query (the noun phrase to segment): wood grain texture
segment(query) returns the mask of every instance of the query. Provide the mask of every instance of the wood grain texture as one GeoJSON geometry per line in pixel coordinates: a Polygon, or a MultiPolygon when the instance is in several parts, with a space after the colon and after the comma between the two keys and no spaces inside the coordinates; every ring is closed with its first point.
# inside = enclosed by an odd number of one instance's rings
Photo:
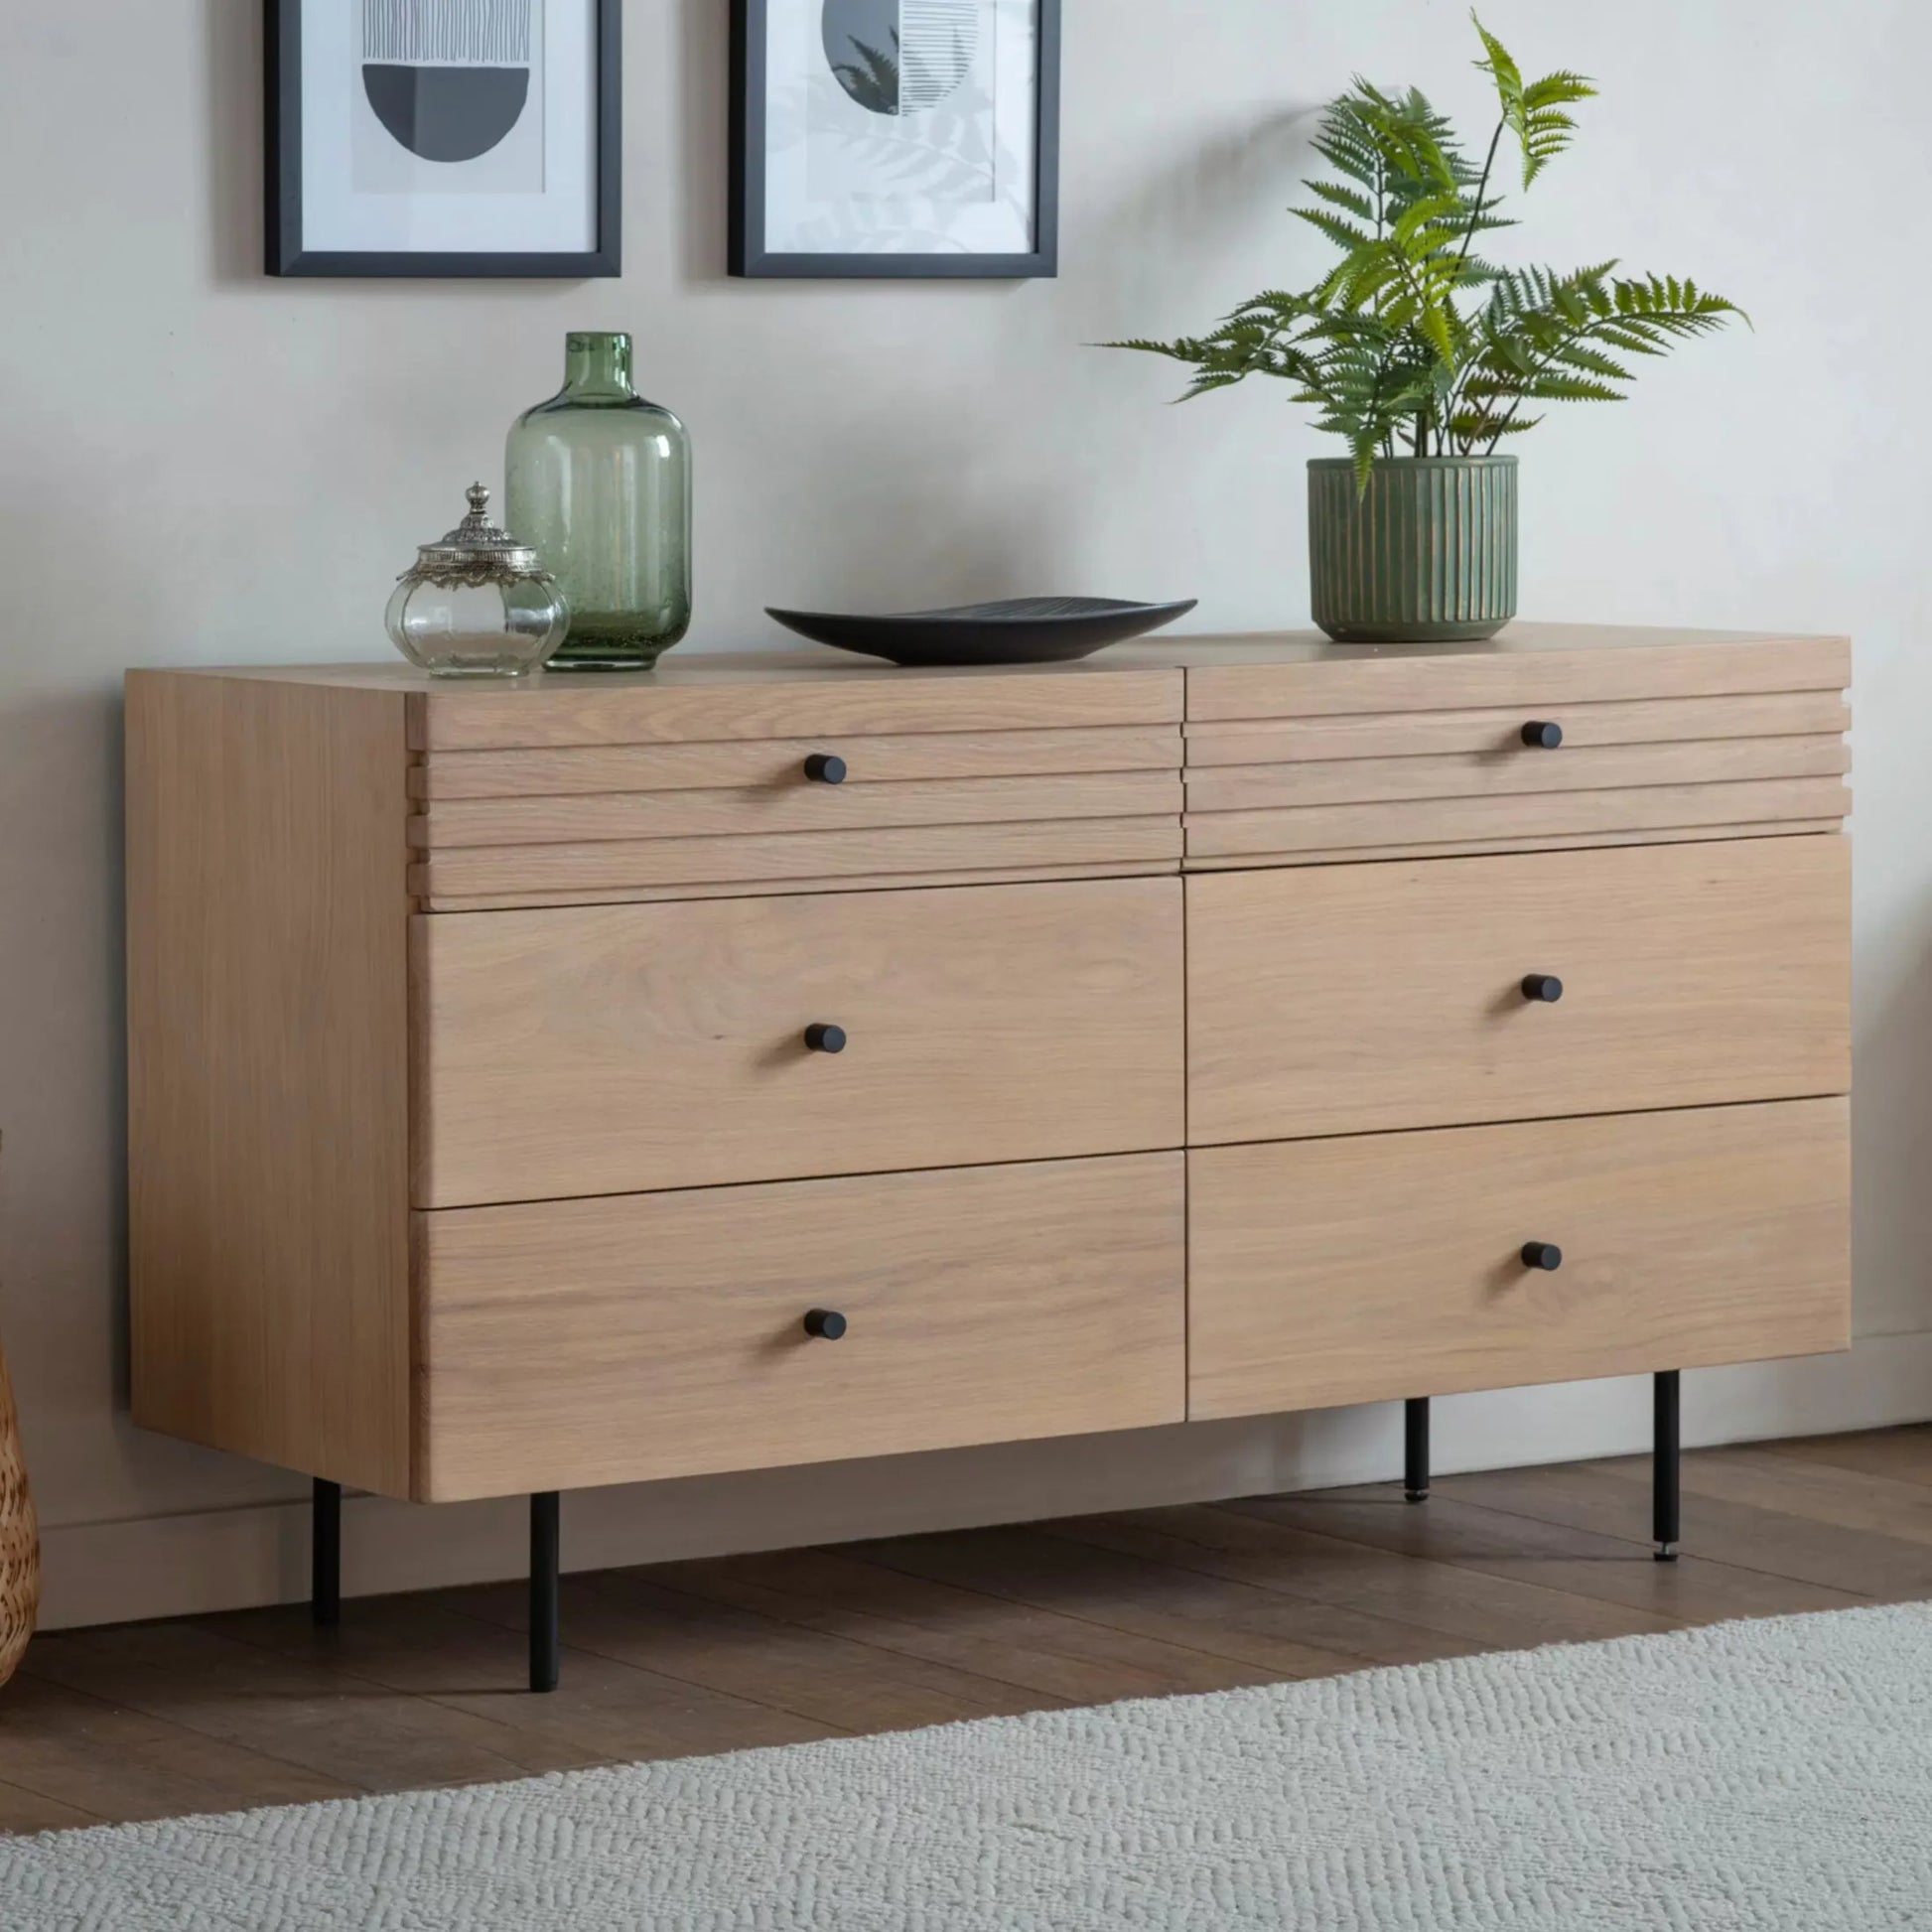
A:
{"type": "Polygon", "coordinates": [[[138,672],[128,677],[127,763],[132,1403],[140,1425],[389,1495],[409,1493],[407,925],[403,716],[397,695],[265,681],[138,672]]]}
{"type": "Polygon", "coordinates": [[[777,784],[582,796],[429,802],[408,822],[411,846],[438,851],[450,848],[800,833],[830,834],[885,828],[1177,816],[1182,806],[1178,770],[1114,772],[830,785],[808,781],[800,772],[777,784]]]}
{"type": "MultiPolygon", "coordinates": [[[[1812,1586],[1849,1590],[1878,1601],[1919,1600],[1932,1596],[1932,1550],[1921,1544],[1826,1522],[1780,1507],[1755,1507],[1705,1497],[1687,1483],[1682,1510],[1684,1546],[1725,1564],[1757,1569],[1812,1586]]],[[[1651,1486],[1648,1475],[1626,1464],[1583,1463],[1554,1468],[1447,1477],[1440,1490],[1524,1516],[1623,1535],[1642,1535],[1650,1520],[1651,1486]]],[[[1687,1478],[1700,1457],[1687,1454],[1683,1463],[1687,1478]]]]}
{"type": "Polygon", "coordinates": [[[429,752],[916,734],[1174,724],[1182,715],[1181,674],[1175,670],[1124,668],[1097,660],[1061,665],[909,672],[818,652],[784,652],[743,657],[677,656],[642,678],[544,679],[520,688],[424,688],[410,696],[411,748],[429,752]]]}
{"type": "Polygon", "coordinates": [[[811,739],[430,754],[411,773],[411,797],[429,800],[538,797],[733,786],[777,786],[797,780],[807,758],[834,748],[850,766],[849,784],[1063,773],[1176,769],[1182,758],[1178,726],[1043,729],[988,733],[951,732],[888,737],[841,737],[836,747],[811,739]]]}
{"type": "Polygon", "coordinates": [[[1197,1693],[1269,1681],[1266,1668],[1189,1646],[988,1594],[984,1589],[897,1572],[835,1550],[794,1550],[681,1564],[662,1573],[667,1587],[705,1600],[728,1603],[797,1626],[841,1634],[888,1651],[914,1655],[1085,1705],[1122,1698],[1197,1693]]]}
{"type": "Polygon", "coordinates": [[[1239,874],[1188,880],[1189,1140],[1196,1145],[1838,1093],[1850,1086],[1850,870],[1848,841],[1818,837],[1239,874]],[[1525,1000],[1520,983],[1530,973],[1558,976],[1564,996],[1553,1006],[1525,1000]]]}
{"type": "MultiPolygon", "coordinates": [[[[1439,710],[1191,724],[1183,728],[1187,767],[1469,753],[1514,754],[1523,750],[1520,730],[1529,720],[1520,706],[1469,710],[1439,710]]],[[[1841,691],[1826,689],[1707,698],[1668,698],[1572,704],[1563,708],[1564,750],[1762,737],[1837,736],[1850,729],[1850,710],[1841,691]]]]}
{"type": "Polygon", "coordinates": [[[1686,1552],[1675,1565],[1630,1561],[1639,1552],[1624,1538],[1506,1515],[1449,1495],[1432,1493],[1426,1510],[1392,1502],[1386,1489],[1378,1486],[1239,1501],[1222,1509],[1389,1552],[1655,1612],[1685,1622],[1857,1607],[1863,1599],[1852,1591],[1806,1584],[1686,1552]]]}
{"type": "Polygon", "coordinates": [[[1414,1626],[1415,1655],[1390,1659],[1402,1663],[1498,1647],[1595,1641],[1670,1628],[1669,1614],[1514,1579],[1489,1577],[1445,1564],[1420,1573],[1413,1562],[1356,1542],[1256,1519],[1231,1509],[1183,1507],[1052,1523],[1047,1533],[1107,1551],[1123,1552],[1225,1584],[1243,1584],[1275,1597],[1313,1597],[1336,1615],[1356,1616],[1372,1629],[1394,1622],[1414,1626]]]}
{"type": "Polygon", "coordinates": [[[456,912],[753,897],[899,892],[922,889],[983,887],[1006,884],[1048,883],[1177,875],[1178,860],[1159,864],[1136,862],[1072,866],[1007,867],[988,872],[966,870],[904,875],[856,875],[848,878],[756,880],[725,883],[580,891],[560,896],[547,893],[433,897],[416,901],[423,912],[456,912]]]}
{"type": "Polygon", "coordinates": [[[477,1209],[416,1217],[424,1294],[425,1500],[560,1488],[1161,1424],[1181,1419],[1184,1363],[1182,1156],[1171,1154],[477,1209]],[[807,1338],[801,1319],[815,1305],[844,1312],[851,1328],[837,1343],[807,1338]]]}
{"type": "Polygon", "coordinates": [[[1186,859],[1398,846],[1410,844],[1623,833],[1651,829],[1683,829],[1760,821],[1814,822],[1850,813],[1851,791],[1837,776],[1630,787],[1620,789],[1313,806],[1286,809],[1186,813],[1186,859]]]}
{"type": "MultiPolygon", "coordinates": [[[[35,1668],[14,1680],[0,1706],[0,1755],[9,1779],[52,1806],[70,1808],[115,1822],[315,1802],[354,1795],[355,1788],[294,1764],[98,1696],[73,1690],[41,1670],[58,1671],[77,1639],[65,1632],[46,1637],[35,1649],[35,1668]]],[[[221,1701],[218,1683],[205,1679],[182,1685],[183,1696],[221,1701]]],[[[64,1823],[57,1810],[50,1818],[24,1820],[27,1829],[59,1829],[64,1823]]]]}
{"type": "Polygon", "coordinates": [[[1213,766],[1187,772],[1185,792],[1189,814],[1387,801],[1427,801],[1521,794],[1526,818],[1542,809],[1540,794],[1803,777],[1842,776],[1850,770],[1850,751],[1840,736],[1744,738],[1694,742],[1539,751],[1518,743],[1510,750],[1213,766]]]}
{"type": "Polygon", "coordinates": [[[1917,1425],[1857,1432],[1831,1437],[1809,1437],[1761,1446],[1768,1451],[1825,1467],[1932,1486],[1932,1433],[1917,1425]]]}
{"type": "Polygon", "coordinates": [[[1519,707],[1524,719],[1548,716],[1551,707],[1569,704],[1847,688],[1850,682],[1850,645],[1846,638],[1676,633],[1591,627],[1512,625],[1488,644],[1429,649],[1382,646],[1334,646],[1305,655],[1258,644],[1246,662],[1190,662],[1186,694],[1188,722],[1519,707]]]}
{"type": "Polygon", "coordinates": [[[1210,1583],[1181,1564],[1147,1558],[1124,1542],[1081,1537],[1082,1524],[1047,1524],[890,1539],[861,1546],[866,1560],[897,1575],[969,1587],[1049,1614],[1092,1619],[1149,1639],[1181,1645],[1285,1679],[1324,1676],[1371,1662],[1415,1663],[1463,1653],[1466,1648],[1393,1615],[1384,1617],[1340,1611],[1310,1590],[1299,1599],[1226,1579],[1210,1583]]]}
{"type": "MultiPolygon", "coordinates": [[[[808,1631],[774,1616],[698,1600],[636,1572],[609,1572],[563,1585],[563,1621],[604,1656],[751,1704],[785,1710],[827,1725],[873,1734],[1056,1707],[1063,1700],[937,1661],[831,1633],[808,1631]]],[[[498,1612],[515,1613],[512,1590],[498,1612]]]]}
{"type": "Polygon", "coordinates": [[[583,1624],[566,1619],[566,1659],[558,1691],[539,1698],[526,1693],[527,1631],[516,1626],[527,1613],[527,1588],[485,1586],[357,1599],[337,1629],[317,1631],[304,1603],[226,1615],[217,1626],[225,1636],[321,1667],[335,1680],[324,1695],[336,1703],[365,1695],[370,1685],[451,1708],[522,1733],[526,1741],[504,1749],[543,1755],[556,1765],[651,1761],[719,1751],[779,1746],[841,1734],[841,1728],[621,1662],[587,1646],[583,1624]]]}
{"type": "Polygon", "coordinates": [[[410,891],[427,898],[548,895],[554,900],[582,892],[633,887],[717,885],[774,880],[915,876],[957,872],[1002,873],[1008,869],[1072,868],[1139,863],[1151,871],[1173,870],[1181,854],[1181,824],[1173,816],[983,825],[961,824],[831,832],[457,849],[410,868],[410,891]]]}
{"type": "Polygon", "coordinates": [[[184,1620],[65,1632],[36,1663],[37,1677],[262,1759],[276,1759],[334,1785],[333,1796],[353,1785],[400,1791],[456,1781],[509,1778],[572,1767],[583,1757],[552,1752],[520,1728],[426,1699],[396,1695],[369,1681],[351,1687],[318,1663],[237,1642],[223,1629],[184,1620]],[[302,1709],[302,1723],[290,1723],[291,1708],[302,1709]]]}
{"type": "Polygon", "coordinates": [[[1642,845],[1666,845],[1818,835],[1842,837],[1846,828],[1839,818],[1809,820],[1766,820],[1753,823],[1664,828],[1609,833],[1591,832],[1375,846],[1245,854],[1189,859],[1188,873],[1249,872],[1274,868],[1371,864],[1389,861],[1487,856],[1503,854],[1615,848],[1642,845]]]}
{"type": "Polygon", "coordinates": [[[1849,1346],[1849,1107],[1837,1099],[1201,1151],[1189,1158],[1189,1418],[1206,1419],[1821,1352],[1849,1346]],[[1525,1270],[1517,1251],[1529,1239],[1557,1243],[1564,1261],[1555,1274],[1525,1270]]]}
{"type": "Polygon", "coordinates": [[[419,1050],[416,1203],[425,1207],[1177,1147],[1183,1138],[1181,884],[1148,880],[912,893],[418,918],[414,926],[419,1050]],[[850,1045],[838,1055],[807,1050],[803,1034],[815,1022],[845,1028],[850,1045]]]}

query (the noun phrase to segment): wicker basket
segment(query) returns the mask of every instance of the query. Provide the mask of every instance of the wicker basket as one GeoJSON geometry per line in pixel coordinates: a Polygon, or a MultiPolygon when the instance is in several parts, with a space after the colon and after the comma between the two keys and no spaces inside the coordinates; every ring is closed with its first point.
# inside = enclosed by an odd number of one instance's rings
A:
{"type": "Polygon", "coordinates": [[[39,1547],[36,1515],[30,1495],[15,1407],[7,1374],[4,1350],[0,1348],[0,1685],[4,1685],[17,1667],[35,1627],[40,1582],[39,1547]]]}

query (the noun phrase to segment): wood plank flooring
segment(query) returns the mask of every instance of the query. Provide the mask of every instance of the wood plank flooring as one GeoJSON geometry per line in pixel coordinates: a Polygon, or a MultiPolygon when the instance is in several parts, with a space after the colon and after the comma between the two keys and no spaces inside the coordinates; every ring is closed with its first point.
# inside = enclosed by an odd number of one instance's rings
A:
{"type": "Polygon", "coordinates": [[[563,1688],[551,1698],[522,1691],[524,1590],[514,1584],[346,1602],[341,1629],[317,1632],[300,1606],[43,1636],[0,1701],[0,1832],[16,1833],[504,1778],[595,1764],[700,1754],[1132,1697],[1199,1692],[1558,1641],[1590,1640],[1737,1617],[1932,1596],[1932,1426],[1688,1453],[1684,1467],[1685,1558],[1674,1567],[1651,1561],[1644,1458],[1444,1477],[1424,1507],[1385,1485],[596,1574],[565,1580],[563,1688]]]}

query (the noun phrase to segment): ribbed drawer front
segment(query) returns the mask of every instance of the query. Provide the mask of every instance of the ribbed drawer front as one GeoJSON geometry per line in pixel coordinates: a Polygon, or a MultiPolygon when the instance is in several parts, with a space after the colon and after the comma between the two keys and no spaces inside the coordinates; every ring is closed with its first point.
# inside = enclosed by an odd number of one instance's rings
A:
{"type": "Polygon", "coordinates": [[[1216,1418],[1820,1352],[1849,1345],[1849,1114],[1843,1098],[1209,1150],[1189,1155],[1189,1418],[1216,1418]],[[1553,1273],[1525,1261],[1529,1243],[1560,1257],[1553,1273]]]}
{"type": "Polygon", "coordinates": [[[1719,696],[1559,703],[1547,693],[1530,692],[1515,705],[1282,717],[1261,716],[1190,724],[1186,729],[1186,760],[1190,773],[1217,766],[1326,765],[1345,760],[1390,761],[1456,756],[1479,760],[1485,769],[1543,768],[1521,735],[1540,700],[1564,733],[1564,749],[1581,754],[1608,747],[1655,747],[1688,742],[1842,736],[1849,724],[1849,711],[1843,691],[1835,688],[1719,696]]]}
{"type": "Polygon", "coordinates": [[[1185,773],[1187,866],[1206,870],[1770,834],[1827,829],[1849,812],[1845,648],[1831,639],[1581,652],[1552,649],[1402,657],[1387,650],[1312,662],[1204,667],[1190,675],[1185,773]]]}
{"type": "Polygon", "coordinates": [[[1525,719],[1549,716],[1554,706],[1843,690],[1850,684],[1851,645],[1840,637],[1658,630],[1632,631],[1613,638],[1590,626],[1518,623],[1490,642],[1428,647],[1317,644],[1291,649],[1262,638],[1247,650],[1237,638],[1209,647],[1186,670],[1186,718],[1190,728],[1198,724],[1423,714],[1505,708],[1525,719]]]}
{"type": "Polygon", "coordinates": [[[413,770],[412,890],[429,910],[861,888],[1176,869],[1181,845],[1178,724],[869,736],[828,730],[822,739],[430,753],[413,770]]]}
{"type": "Polygon", "coordinates": [[[752,788],[763,795],[788,792],[803,780],[808,760],[834,748],[847,763],[851,784],[1175,770],[1179,761],[1179,727],[1171,724],[1001,731],[949,731],[897,736],[856,735],[834,731],[822,737],[642,745],[590,745],[540,749],[429,753],[411,772],[411,795],[418,800],[527,799],[752,788]]]}
{"type": "Polygon", "coordinates": [[[823,836],[900,829],[1174,816],[1181,806],[1177,772],[1172,770],[834,784],[805,780],[768,787],[693,788],[657,792],[429,802],[411,821],[412,843],[432,853],[431,880],[459,854],[481,848],[517,848],[498,855],[496,864],[541,867],[547,847],[609,841],[691,840],[692,872],[703,873],[704,840],[799,833],[823,836]]]}
{"type": "Polygon", "coordinates": [[[1837,1093],[1849,1089],[1850,845],[1841,837],[1816,836],[1190,877],[1188,881],[1189,1137],[1197,1145],[1837,1093]],[[1531,975],[1561,982],[1555,1003],[1525,996],[1531,975]]]}
{"type": "Polygon", "coordinates": [[[423,753],[719,744],[809,738],[822,744],[846,738],[1154,725],[1179,722],[1183,701],[1179,670],[1119,667],[1113,661],[930,671],[898,669],[871,660],[796,651],[721,657],[679,650],[651,674],[611,676],[554,674],[525,683],[430,690],[410,696],[407,728],[410,749],[423,753]]]}
{"type": "Polygon", "coordinates": [[[418,1041],[415,1202],[430,1207],[1177,1147],[1183,1139],[1181,884],[1173,879],[423,916],[413,926],[418,1041]],[[844,1050],[813,1050],[806,1034],[817,1025],[841,1030],[844,1050]]]}
{"type": "Polygon", "coordinates": [[[1179,1422],[1184,1408],[1183,1156],[1169,1154],[466,1210],[416,1216],[417,1269],[423,1310],[419,1431],[424,1452],[423,1497],[438,1500],[753,1468],[1179,1422]],[[806,1332],[815,1309],[843,1318],[839,1340],[806,1332]]]}

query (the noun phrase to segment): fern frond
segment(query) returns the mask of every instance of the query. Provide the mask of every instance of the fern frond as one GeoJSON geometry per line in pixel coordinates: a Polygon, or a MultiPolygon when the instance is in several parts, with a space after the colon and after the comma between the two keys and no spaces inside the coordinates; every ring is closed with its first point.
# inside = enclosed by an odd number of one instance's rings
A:
{"type": "Polygon", "coordinates": [[[1179,360],[1196,361],[1201,353],[1201,345],[1197,342],[1185,339],[1170,343],[1139,339],[1123,339],[1097,343],[1088,345],[1119,349],[1127,349],[1158,354],[1179,360]]]}
{"type": "MultiPolygon", "coordinates": [[[[1482,69],[1492,80],[1501,117],[1477,167],[1450,124],[1418,89],[1385,89],[1359,77],[1325,109],[1313,146],[1326,174],[1308,182],[1309,202],[1292,211],[1336,253],[1326,271],[1304,289],[1267,289],[1235,307],[1201,337],[1109,344],[1184,362],[1191,371],[1182,400],[1235,386],[1255,374],[1281,379],[1296,402],[1313,410],[1316,427],[1345,441],[1360,482],[1378,455],[1484,452],[1536,425],[1549,402],[1621,400],[1633,384],[1637,356],[1656,356],[1746,317],[1727,300],[1674,275],[1619,276],[1615,259],[1565,269],[1500,266],[1475,249],[1482,237],[1513,224],[1500,194],[1491,194],[1492,163],[1506,134],[1521,151],[1525,186],[1570,145],[1576,131],[1575,107],[1595,93],[1587,78],[1565,69],[1529,81],[1509,51],[1476,20],[1482,69]]],[[[888,72],[884,50],[855,48],[854,78],[881,84],[888,72]]]]}
{"type": "Polygon", "coordinates": [[[1479,70],[1489,73],[1494,83],[1503,124],[1516,135],[1523,157],[1523,185],[1527,190],[1546,166],[1569,146],[1577,122],[1565,109],[1596,94],[1596,88],[1586,76],[1562,69],[1526,84],[1518,64],[1472,12],[1471,18],[1484,48],[1484,58],[1475,64],[1479,70]]]}
{"type": "Polygon", "coordinates": [[[1373,224],[1377,219],[1377,211],[1368,195],[1327,182],[1311,180],[1303,184],[1312,193],[1365,224],[1373,224]]]}
{"type": "Polygon", "coordinates": [[[1570,342],[1556,351],[1556,359],[1569,367],[1599,376],[1607,380],[1627,383],[1635,380],[1632,372],[1599,349],[1581,342],[1570,342]]]}
{"type": "Polygon", "coordinates": [[[1325,208],[1297,207],[1290,212],[1313,226],[1345,254],[1374,245],[1375,238],[1366,231],[1325,208]]]}

